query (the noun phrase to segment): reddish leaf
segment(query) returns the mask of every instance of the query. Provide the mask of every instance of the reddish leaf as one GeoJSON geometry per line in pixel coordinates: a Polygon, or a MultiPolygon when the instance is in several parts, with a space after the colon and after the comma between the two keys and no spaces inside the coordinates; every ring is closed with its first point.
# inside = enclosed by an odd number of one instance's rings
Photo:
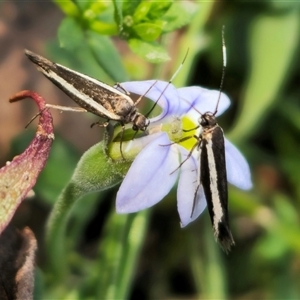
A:
{"type": "Polygon", "coordinates": [[[11,219],[19,205],[35,184],[39,174],[44,167],[50,152],[52,142],[54,138],[53,129],[52,117],[46,106],[44,99],[36,93],[29,91],[22,91],[13,96],[9,101],[12,102],[20,100],[29,97],[35,101],[39,108],[39,121],[35,137],[25,151],[10,162],[0,169],[0,235],[11,219]]]}

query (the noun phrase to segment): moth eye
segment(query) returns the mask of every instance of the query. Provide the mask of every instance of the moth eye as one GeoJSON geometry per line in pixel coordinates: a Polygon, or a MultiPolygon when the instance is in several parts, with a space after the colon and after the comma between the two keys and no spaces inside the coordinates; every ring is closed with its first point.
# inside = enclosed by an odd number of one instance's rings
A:
{"type": "Polygon", "coordinates": [[[207,119],[206,118],[202,118],[200,123],[202,127],[203,126],[207,126],[209,123],[207,119]]]}

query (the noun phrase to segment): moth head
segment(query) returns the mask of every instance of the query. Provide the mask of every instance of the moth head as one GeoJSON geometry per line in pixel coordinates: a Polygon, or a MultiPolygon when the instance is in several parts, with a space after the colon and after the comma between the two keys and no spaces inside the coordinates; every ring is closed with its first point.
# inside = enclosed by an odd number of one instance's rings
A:
{"type": "Polygon", "coordinates": [[[215,126],[217,123],[216,119],[213,113],[209,112],[207,112],[202,115],[201,116],[199,120],[200,125],[204,127],[208,127],[215,126]]]}
{"type": "Polygon", "coordinates": [[[145,131],[149,125],[150,121],[143,115],[139,113],[136,113],[135,117],[133,121],[133,124],[132,129],[135,131],[142,130],[140,131],[145,131]]]}

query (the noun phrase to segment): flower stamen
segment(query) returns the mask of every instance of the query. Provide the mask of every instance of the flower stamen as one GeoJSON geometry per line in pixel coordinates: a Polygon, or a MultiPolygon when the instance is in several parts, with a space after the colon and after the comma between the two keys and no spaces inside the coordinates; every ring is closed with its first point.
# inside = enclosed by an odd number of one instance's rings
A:
{"type": "Polygon", "coordinates": [[[175,117],[173,117],[173,121],[163,124],[161,130],[164,131],[168,134],[170,141],[171,141],[180,145],[190,151],[194,148],[195,142],[193,138],[196,136],[196,132],[198,128],[197,124],[194,123],[191,119],[186,116],[181,117],[183,118],[175,117]]]}

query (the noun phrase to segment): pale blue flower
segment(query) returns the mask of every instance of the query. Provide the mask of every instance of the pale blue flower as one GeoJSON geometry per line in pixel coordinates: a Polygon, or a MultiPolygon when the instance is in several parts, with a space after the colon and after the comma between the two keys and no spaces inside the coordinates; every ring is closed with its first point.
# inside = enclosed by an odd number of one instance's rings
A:
{"type": "MultiPolygon", "coordinates": [[[[189,153],[193,145],[197,142],[194,137],[184,142],[180,142],[183,137],[197,135],[197,131],[183,132],[182,129],[191,129],[196,127],[200,116],[198,112],[214,112],[219,92],[210,90],[195,86],[176,89],[171,83],[159,100],[158,104],[162,109],[160,115],[150,120],[149,135],[145,137],[133,140],[126,152],[135,147],[142,149],[133,162],[117,194],[116,207],[118,213],[130,213],[139,211],[152,206],[164,198],[178,180],[177,197],[177,205],[182,227],[186,225],[197,218],[207,206],[203,188],[199,189],[192,217],[191,216],[199,169],[198,151],[195,149],[192,156],[178,169],[180,162],[184,160],[189,153]]],[[[248,164],[238,149],[225,139],[225,145],[227,172],[227,178],[230,183],[242,189],[250,189],[252,186],[250,172],[248,164]]],[[[143,81],[122,83],[123,87],[132,93],[143,95],[148,88],[152,85],[155,81],[143,81]]],[[[158,81],[147,94],[146,97],[155,101],[157,100],[168,83],[162,81],[158,81]]],[[[218,109],[217,116],[224,112],[230,104],[229,98],[222,93],[218,109]]]]}

